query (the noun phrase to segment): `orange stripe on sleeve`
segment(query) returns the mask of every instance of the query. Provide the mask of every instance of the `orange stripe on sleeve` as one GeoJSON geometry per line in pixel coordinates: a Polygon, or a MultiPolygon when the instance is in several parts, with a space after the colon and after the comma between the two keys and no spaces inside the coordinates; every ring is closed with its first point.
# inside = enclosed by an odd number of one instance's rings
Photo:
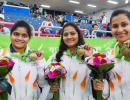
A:
{"type": "Polygon", "coordinates": [[[122,78],[119,74],[119,72],[118,74],[115,70],[115,72],[118,83],[121,83],[122,78]]]}
{"type": "Polygon", "coordinates": [[[15,85],[15,80],[11,74],[9,72],[8,77],[9,75],[9,80],[13,86],[14,83],[15,85]]]}
{"type": "Polygon", "coordinates": [[[73,75],[73,78],[72,78],[74,82],[77,78],[78,71],[76,71],[73,75]]]}
{"type": "Polygon", "coordinates": [[[112,92],[114,92],[115,88],[114,83],[113,83],[111,78],[109,78],[109,85],[112,92]]]}
{"type": "Polygon", "coordinates": [[[25,81],[28,81],[30,78],[30,71],[28,71],[25,77],[25,81]]]}
{"type": "Polygon", "coordinates": [[[80,85],[82,87],[80,88],[84,90],[86,88],[86,84],[87,76],[85,76],[80,85]]]}

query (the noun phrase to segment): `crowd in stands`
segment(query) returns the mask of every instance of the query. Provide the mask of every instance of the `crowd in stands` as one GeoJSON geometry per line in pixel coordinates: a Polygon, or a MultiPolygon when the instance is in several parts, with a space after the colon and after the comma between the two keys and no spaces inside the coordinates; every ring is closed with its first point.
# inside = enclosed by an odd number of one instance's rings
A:
{"type": "Polygon", "coordinates": [[[4,22],[4,16],[1,12],[0,17],[0,34],[9,34],[10,32],[10,30],[6,27],[5,27],[4,23],[1,22],[4,22]]]}
{"type": "Polygon", "coordinates": [[[34,16],[36,18],[40,18],[40,17],[42,13],[42,11],[40,11],[40,7],[37,6],[37,4],[35,4],[31,7],[30,5],[32,16],[34,16]]]}
{"type": "MultiPolygon", "coordinates": [[[[41,10],[39,5],[35,4],[31,6],[29,6],[31,10],[31,15],[29,16],[25,16],[12,14],[12,15],[5,12],[3,16],[5,16],[5,21],[15,22],[21,19],[26,21],[34,27],[35,31],[38,31],[38,34],[59,34],[56,36],[59,36],[60,32],[57,30],[60,30],[60,27],[62,27],[64,22],[75,22],[80,28],[82,32],[84,37],[94,38],[101,37],[110,37],[112,36],[111,33],[98,32],[95,30],[98,30],[111,31],[109,22],[107,22],[107,19],[106,12],[103,12],[101,16],[100,15],[98,19],[95,19],[91,16],[85,15],[67,14],[69,15],[65,14],[58,15],[48,14],[46,10],[45,13],[42,8],[41,10]],[[13,20],[14,19],[16,20],[13,20]]],[[[6,2],[6,4],[9,4],[17,6],[27,6],[26,4],[22,3],[17,4],[9,2],[6,2]]]]}

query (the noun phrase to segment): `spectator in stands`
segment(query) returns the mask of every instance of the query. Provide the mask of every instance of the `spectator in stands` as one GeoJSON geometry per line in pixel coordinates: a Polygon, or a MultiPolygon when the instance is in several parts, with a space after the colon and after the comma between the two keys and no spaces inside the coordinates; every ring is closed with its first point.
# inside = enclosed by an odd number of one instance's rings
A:
{"type": "Polygon", "coordinates": [[[37,18],[40,18],[41,12],[40,14],[39,8],[36,3],[35,5],[34,3],[34,6],[32,8],[32,15],[37,18]]]}
{"type": "MultiPolygon", "coordinates": [[[[61,28],[62,27],[66,24],[67,24],[68,21],[64,20],[63,21],[61,24],[61,28]]],[[[57,36],[61,36],[62,32],[62,29],[60,29],[57,35],[57,36]]]]}
{"type": "MultiPolygon", "coordinates": [[[[12,86],[11,94],[9,95],[8,96],[8,100],[39,100],[38,97],[39,96],[38,91],[39,89],[38,84],[40,87],[42,83],[42,79],[44,76],[44,69],[46,62],[45,64],[45,60],[43,60],[43,55],[41,52],[37,51],[33,51],[27,47],[27,45],[32,36],[31,27],[26,22],[22,21],[19,21],[15,23],[11,30],[10,39],[11,39],[11,43],[9,47],[4,49],[0,50],[0,57],[2,56],[6,56],[10,58],[12,58],[15,63],[15,64],[12,70],[7,76],[8,81],[12,86]],[[33,53],[29,55],[31,56],[27,55],[30,53],[33,52],[33,53]],[[29,59],[31,60],[26,60],[29,59]]],[[[0,89],[0,93],[3,92],[4,92],[4,89],[3,91],[1,86],[0,89]]],[[[2,98],[1,100],[3,100],[2,98]]]]}
{"type": "Polygon", "coordinates": [[[62,23],[64,18],[64,16],[62,15],[58,15],[57,17],[57,21],[58,23],[62,23]]]}
{"type": "Polygon", "coordinates": [[[2,13],[3,9],[2,4],[3,6],[3,2],[0,2],[0,13],[2,13]]]}
{"type": "Polygon", "coordinates": [[[0,16],[0,34],[10,34],[10,30],[4,26],[4,14],[1,13],[0,16]]]}
{"type": "Polygon", "coordinates": [[[93,17],[90,17],[89,20],[89,24],[92,24],[93,17]]]}
{"type": "Polygon", "coordinates": [[[49,17],[50,16],[46,16],[45,21],[44,20],[40,28],[39,29],[40,33],[54,34],[56,33],[56,30],[53,28],[54,26],[49,17]]]}
{"type": "Polygon", "coordinates": [[[61,24],[61,28],[62,27],[66,24],[67,24],[68,21],[64,20],[63,20],[61,24]]]}
{"type": "MultiPolygon", "coordinates": [[[[107,26],[107,31],[111,31],[110,23],[108,23],[107,26]]],[[[112,37],[112,34],[109,32],[107,32],[106,35],[106,37],[112,37]]]]}
{"type": "Polygon", "coordinates": [[[0,8],[3,4],[4,3],[0,1],[0,8]]]}
{"type": "Polygon", "coordinates": [[[38,8],[37,4],[34,4],[33,8],[32,6],[32,11],[33,13],[38,10],[38,8]]]}
{"type": "Polygon", "coordinates": [[[100,18],[100,21],[102,25],[102,29],[105,30],[106,30],[107,26],[107,21],[106,12],[103,12],[103,13],[100,18]]]}
{"type": "Polygon", "coordinates": [[[82,29],[82,27],[80,30],[84,37],[89,38],[90,36],[90,31],[86,28],[82,29]]]}
{"type": "Polygon", "coordinates": [[[102,37],[103,35],[103,33],[99,32],[97,32],[98,28],[98,24],[93,24],[92,27],[92,32],[90,36],[92,38],[102,37]]]}

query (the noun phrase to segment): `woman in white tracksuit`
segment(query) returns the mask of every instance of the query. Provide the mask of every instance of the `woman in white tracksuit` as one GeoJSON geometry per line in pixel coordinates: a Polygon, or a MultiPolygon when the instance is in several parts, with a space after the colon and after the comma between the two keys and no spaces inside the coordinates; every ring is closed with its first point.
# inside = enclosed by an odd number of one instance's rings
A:
{"type": "MultiPolygon", "coordinates": [[[[51,63],[56,61],[62,63],[65,68],[66,68],[67,72],[65,78],[61,79],[60,82],[60,86],[56,83],[55,83],[50,86],[48,85],[44,86],[43,91],[43,100],[50,100],[52,97],[53,99],[53,92],[55,92],[59,89],[60,96],[60,100],[93,100],[93,98],[91,88],[91,82],[89,76],[90,71],[87,66],[85,62],[84,61],[84,56],[80,57],[77,53],[77,50],[78,46],[82,45],[86,44],[85,43],[78,27],[73,23],[68,23],[63,26],[63,28],[61,38],[60,47],[59,45],[59,50],[56,55],[48,60],[47,64],[49,65],[51,63]]],[[[85,56],[89,56],[92,54],[92,50],[90,46],[87,45],[89,49],[85,51],[85,56]]]]}
{"type": "MultiPolygon", "coordinates": [[[[31,33],[31,29],[29,25],[26,22],[22,21],[17,21],[19,22],[15,23],[11,30],[10,39],[11,39],[11,43],[9,47],[1,50],[0,52],[0,56],[2,57],[6,56],[11,58],[15,63],[14,67],[13,68],[9,74],[7,75],[7,79],[9,83],[10,83],[12,87],[11,94],[8,95],[8,100],[39,100],[40,92],[38,91],[40,86],[42,86],[42,80],[44,76],[44,68],[46,65],[45,59],[44,61],[42,58],[42,53],[41,56],[37,57],[35,61],[30,61],[30,62],[22,60],[21,57],[26,54],[28,54],[31,50],[28,49],[27,45],[32,35],[31,33]],[[15,55],[16,53],[17,57],[12,55],[15,55]],[[38,84],[39,83],[41,84],[38,84]]],[[[2,90],[0,87],[0,91],[2,92],[2,90]]],[[[39,54],[38,52],[37,53],[39,54]]]]}
{"type": "Polygon", "coordinates": [[[128,42],[128,46],[130,44],[128,41],[130,40],[130,12],[125,10],[117,10],[113,12],[110,19],[111,27],[112,31],[112,35],[117,39],[117,42],[114,48],[112,53],[115,57],[115,66],[113,70],[111,72],[110,70],[109,77],[110,95],[110,100],[130,100],[130,54],[128,53],[130,50],[130,49],[126,49],[129,51],[123,51],[125,50],[124,45],[125,42],[128,42]]]}

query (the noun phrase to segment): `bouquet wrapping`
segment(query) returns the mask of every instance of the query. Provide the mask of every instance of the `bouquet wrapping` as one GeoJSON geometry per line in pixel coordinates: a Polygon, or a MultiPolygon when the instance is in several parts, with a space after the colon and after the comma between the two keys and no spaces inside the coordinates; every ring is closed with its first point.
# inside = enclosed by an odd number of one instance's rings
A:
{"type": "Polygon", "coordinates": [[[11,88],[12,88],[10,84],[7,82],[6,78],[5,78],[7,74],[11,71],[14,65],[14,64],[13,60],[7,57],[2,57],[4,58],[0,58],[0,89],[4,90],[3,91],[0,95],[0,100],[7,100],[8,98],[8,93],[11,94],[11,88]]]}
{"type": "MultiPolygon", "coordinates": [[[[49,85],[53,84],[53,82],[57,82],[59,84],[61,78],[65,77],[65,76],[67,72],[65,68],[62,64],[58,62],[53,62],[55,63],[51,63],[45,70],[46,80],[48,81],[49,85]]],[[[53,99],[55,100],[59,100],[59,91],[55,92],[53,95],[53,99]]]]}
{"type": "MultiPolygon", "coordinates": [[[[86,62],[88,66],[91,71],[91,74],[95,80],[96,79],[103,81],[104,78],[105,80],[107,76],[107,72],[111,70],[114,66],[114,64],[113,60],[108,58],[107,54],[104,54],[96,53],[94,54],[90,57],[87,59],[86,58],[86,62]]],[[[102,90],[98,90],[97,92],[96,90],[96,100],[102,100],[102,90]]]]}

